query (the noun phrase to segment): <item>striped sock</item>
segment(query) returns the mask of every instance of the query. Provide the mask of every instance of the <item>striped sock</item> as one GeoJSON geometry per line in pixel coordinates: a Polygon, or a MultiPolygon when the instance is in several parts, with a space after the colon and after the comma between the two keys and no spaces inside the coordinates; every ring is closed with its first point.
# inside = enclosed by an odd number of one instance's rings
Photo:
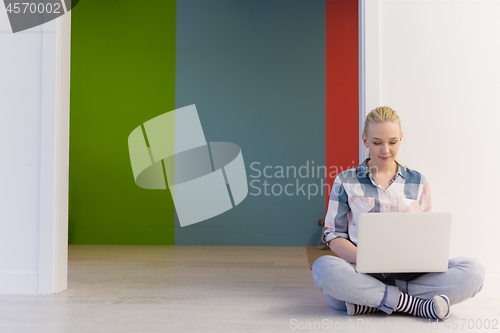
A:
{"type": "Polygon", "coordinates": [[[378,311],[380,311],[379,309],[372,307],[354,304],[352,303],[346,302],[346,306],[348,315],[352,316],[355,315],[371,313],[378,311]]]}
{"type": "Polygon", "coordinates": [[[450,311],[450,306],[448,298],[444,295],[438,296],[434,296],[433,299],[429,300],[420,299],[404,293],[400,292],[399,297],[398,304],[395,311],[400,312],[407,313],[416,316],[432,319],[445,319],[449,317],[450,311]]]}

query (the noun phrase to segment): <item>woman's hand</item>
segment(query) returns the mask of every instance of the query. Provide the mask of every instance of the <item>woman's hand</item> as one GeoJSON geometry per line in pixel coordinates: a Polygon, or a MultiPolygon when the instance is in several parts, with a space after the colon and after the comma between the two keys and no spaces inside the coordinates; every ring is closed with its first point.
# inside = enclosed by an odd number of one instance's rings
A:
{"type": "Polygon", "coordinates": [[[347,239],[338,237],[329,242],[329,248],[336,254],[341,258],[352,264],[356,264],[357,247],[353,243],[347,239]]]}

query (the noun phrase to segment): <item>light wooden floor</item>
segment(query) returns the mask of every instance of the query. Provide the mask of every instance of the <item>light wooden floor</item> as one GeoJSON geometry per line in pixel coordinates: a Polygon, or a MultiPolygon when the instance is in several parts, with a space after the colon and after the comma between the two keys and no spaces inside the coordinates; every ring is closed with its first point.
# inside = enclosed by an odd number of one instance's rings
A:
{"type": "MultiPolygon", "coordinates": [[[[352,317],[331,308],[315,285],[308,265],[305,247],[247,247],[225,246],[140,246],[72,245],[69,249],[69,289],[56,295],[21,296],[17,295],[0,295],[0,332],[56,333],[61,332],[263,332],[322,332],[396,332],[439,331],[454,332],[461,331],[476,332],[467,328],[463,330],[443,327],[446,322],[440,322],[437,329],[430,329],[428,320],[401,314],[375,314],[352,317]]],[[[452,307],[452,318],[461,326],[464,320],[485,321],[500,320],[500,298],[478,297],[452,307]]]]}

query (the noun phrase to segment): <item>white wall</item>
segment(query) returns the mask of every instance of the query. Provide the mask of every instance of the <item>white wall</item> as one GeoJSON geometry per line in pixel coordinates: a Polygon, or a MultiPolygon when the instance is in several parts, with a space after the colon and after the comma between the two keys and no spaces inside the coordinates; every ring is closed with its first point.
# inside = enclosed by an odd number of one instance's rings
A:
{"type": "Polygon", "coordinates": [[[497,175],[499,158],[498,151],[500,116],[498,97],[500,90],[500,19],[500,1],[400,1],[380,0],[380,104],[390,106],[397,111],[401,118],[405,138],[399,156],[402,162],[426,175],[430,182],[433,197],[434,211],[451,211],[453,216],[451,256],[465,256],[479,258],[486,267],[487,279],[485,290],[492,292],[500,290],[500,262],[497,257],[500,252],[500,232],[499,203],[500,179],[497,175]]]}
{"type": "Polygon", "coordinates": [[[1,158],[0,171],[0,293],[36,293],[38,281],[38,251],[40,160],[40,122],[42,34],[37,32],[41,31],[41,27],[33,28],[30,33],[9,34],[10,26],[4,9],[0,17],[0,49],[0,154],[1,158]]]}
{"type": "Polygon", "coordinates": [[[51,293],[66,289],[67,233],[64,229],[67,224],[67,137],[69,109],[69,14],[40,26],[16,34],[12,33],[3,4],[0,8],[0,207],[0,293],[19,294],[51,293]]]}

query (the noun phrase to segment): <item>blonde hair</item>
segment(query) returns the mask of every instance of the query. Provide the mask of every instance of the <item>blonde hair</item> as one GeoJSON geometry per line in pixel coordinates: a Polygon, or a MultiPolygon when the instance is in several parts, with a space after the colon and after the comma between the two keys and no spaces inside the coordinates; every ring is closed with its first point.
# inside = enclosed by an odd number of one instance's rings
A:
{"type": "MultiPolygon", "coordinates": [[[[365,120],[363,132],[362,134],[367,138],[367,131],[369,123],[382,123],[388,121],[398,123],[400,135],[402,133],[400,116],[399,118],[398,114],[393,109],[387,106],[381,106],[370,111],[366,117],[365,120]]],[[[396,163],[397,163],[404,167],[405,166],[395,159],[396,163]]],[[[368,158],[371,158],[370,153],[368,153],[368,158]]]]}

